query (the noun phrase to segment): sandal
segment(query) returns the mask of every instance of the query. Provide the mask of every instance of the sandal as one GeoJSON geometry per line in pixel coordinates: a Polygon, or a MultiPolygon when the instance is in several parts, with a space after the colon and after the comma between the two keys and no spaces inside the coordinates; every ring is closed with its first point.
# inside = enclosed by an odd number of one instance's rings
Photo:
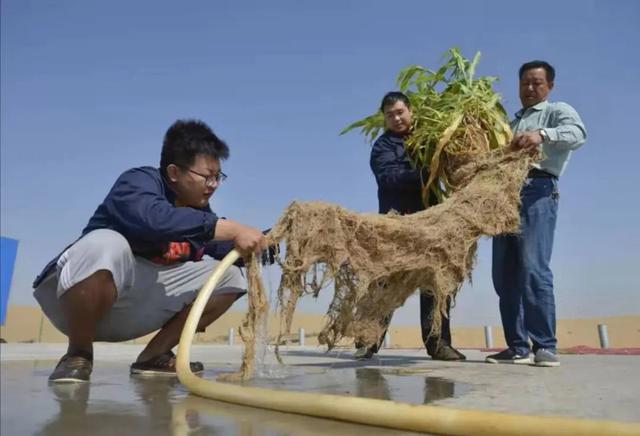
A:
{"type": "MultiPolygon", "coordinates": [[[[143,362],[135,362],[131,364],[130,371],[131,375],[154,376],[176,376],[176,355],[171,351],[167,351],[167,352],[143,362]]],[[[204,368],[202,362],[190,362],[190,368],[193,373],[198,374],[203,372],[204,368]]]]}

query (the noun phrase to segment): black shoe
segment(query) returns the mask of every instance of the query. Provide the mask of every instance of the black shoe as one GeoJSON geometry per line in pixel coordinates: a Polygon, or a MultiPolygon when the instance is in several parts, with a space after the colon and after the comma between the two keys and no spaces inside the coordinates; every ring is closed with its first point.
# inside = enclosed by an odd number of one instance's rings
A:
{"type": "Polygon", "coordinates": [[[357,348],[353,356],[355,359],[359,360],[363,360],[370,359],[374,356],[375,352],[373,348],[359,347],[361,348],[357,348]]]}
{"type": "Polygon", "coordinates": [[[429,353],[433,360],[452,361],[457,361],[466,360],[466,356],[459,352],[459,351],[448,345],[443,345],[438,347],[434,353],[429,353]]]}
{"type": "MultiPolygon", "coordinates": [[[[131,375],[150,376],[176,376],[176,356],[171,350],[165,353],[143,362],[135,362],[131,364],[130,371],[131,375]]],[[[190,362],[190,370],[196,374],[204,372],[204,368],[202,362],[190,362]]]]}
{"type": "Polygon", "coordinates": [[[487,356],[485,359],[486,362],[495,364],[499,363],[522,364],[531,364],[531,353],[527,353],[526,355],[519,355],[513,350],[509,348],[498,353],[491,355],[487,356]]]}
{"type": "Polygon", "coordinates": [[[56,367],[49,377],[49,382],[56,383],[66,383],[89,382],[93,364],[91,354],[86,352],[78,351],[70,355],[66,354],[61,358],[56,367]]]}

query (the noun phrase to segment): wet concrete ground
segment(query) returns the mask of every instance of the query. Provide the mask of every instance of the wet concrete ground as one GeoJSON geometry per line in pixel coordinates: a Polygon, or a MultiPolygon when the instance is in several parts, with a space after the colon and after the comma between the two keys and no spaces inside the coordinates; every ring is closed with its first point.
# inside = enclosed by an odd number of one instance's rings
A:
{"type": "MultiPolygon", "coordinates": [[[[640,422],[640,356],[562,356],[562,367],[556,368],[483,364],[484,355],[477,351],[466,351],[468,362],[435,362],[426,357],[422,350],[384,350],[378,358],[366,361],[353,361],[348,350],[326,353],[320,348],[291,347],[283,353],[287,366],[283,368],[270,363],[262,369],[262,376],[248,383],[255,386],[376,398],[418,404],[424,403],[461,408],[640,422]]],[[[1,349],[1,435],[193,435],[226,434],[233,435],[384,435],[408,433],[257,409],[218,402],[190,395],[176,379],[154,379],[129,377],[128,366],[140,350],[140,346],[98,344],[95,351],[95,366],[90,384],[48,385],[47,378],[65,347],[61,344],[2,344],[1,349]]],[[[219,374],[237,369],[241,354],[241,347],[199,345],[193,347],[192,358],[205,362],[205,378],[214,378],[219,374]]]]}

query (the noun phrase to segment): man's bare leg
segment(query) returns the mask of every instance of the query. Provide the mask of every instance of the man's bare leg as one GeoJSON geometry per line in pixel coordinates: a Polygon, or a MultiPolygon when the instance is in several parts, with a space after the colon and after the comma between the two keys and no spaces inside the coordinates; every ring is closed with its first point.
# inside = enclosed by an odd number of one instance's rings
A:
{"type": "Polygon", "coordinates": [[[61,304],[67,324],[68,347],[67,354],[63,356],[50,376],[48,381],[56,383],[77,382],[88,382],[93,366],[93,342],[95,338],[96,324],[113,305],[117,296],[116,288],[111,273],[106,270],[99,270],[87,278],[70,288],[60,299],[61,304]]]}
{"type": "Polygon", "coordinates": [[[116,288],[110,271],[106,270],[99,270],[87,278],[70,288],[61,298],[61,304],[64,312],[68,327],[67,333],[69,342],[68,351],[81,350],[92,353],[97,323],[113,305],[117,296],[116,288]]]}

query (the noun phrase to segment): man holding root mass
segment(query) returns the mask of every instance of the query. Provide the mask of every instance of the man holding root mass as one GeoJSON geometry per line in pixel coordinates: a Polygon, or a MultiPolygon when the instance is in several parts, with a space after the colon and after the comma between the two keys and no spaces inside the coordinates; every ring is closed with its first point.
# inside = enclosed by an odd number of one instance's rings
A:
{"type": "MultiPolygon", "coordinates": [[[[405,153],[404,140],[410,133],[412,125],[412,114],[410,102],[404,93],[390,92],[383,97],[380,110],[384,113],[386,131],[374,143],[371,154],[370,165],[378,185],[379,213],[384,214],[394,210],[402,214],[411,214],[425,209],[421,194],[422,181],[427,175],[412,167],[411,163],[405,153]]],[[[450,301],[447,306],[447,314],[443,317],[441,330],[439,336],[434,337],[430,335],[433,320],[431,316],[434,305],[432,296],[421,291],[420,296],[420,307],[422,336],[428,354],[435,360],[464,360],[465,356],[452,347],[449,317],[450,301]]],[[[384,333],[379,342],[368,349],[357,344],[356,358],[369,358],[378,351],[383,338],[384,333]]],[[[388,326],[391,319],[390,315],[384,322],[388,326]]]]}
{"type": "Polygon", "coordinates": [[[519,91],[522,107],[511,124],[514,135],[511,145],[512,149],[523,149],[542,153],[542,160],[532,165],[521,192],[520,233],[516,235],[501,235],[493,239],[493,260],[492,273],[494,286],[498,296],[507,349],[486,358],[489,363],[531,363],[532,356],[534,365],[547,367],[559,366],[560,362],[556,354],[556,318],[553,288],[553,276],[550,265],[559,198],[558,179],[564,170],[572,152],[585,142],[586,130],[578,114],[570,105],[560,102],[548,102],[547,98],[554,85],[555,69],[545,61],[533,61],[522,65],[519,71],[519,91]]]}
{"type": "MultiPolygon", "coordinates": [[[[168,129],[164,138],[159,168],[149,167],[133,168],[121,174],[104,200],[98,207],[79,238],[46,266],[34,283],[34,295],[51,322],[68,337],[68,349],[48,379],[52,382],[85,382],[89,380],[93,365],[93,341],[121,342],[142,336],[160,329],[130,367],[131,374],[175,376],[175,357],[171,350],[177,344],[191,304],[218,261],[203,255],[207,244],[214,240],[232,241],[235,248],[245,255],[263,250],[267,243],[261,231],[231,220],[219,219],[209,206],[209,199],[226,176],[221,170],[221,161],[228,157],[229,149],[203,121],[179,120],[168,129]]],[[[208,302],[198,327],[202,331],[224,313],[245,292],[246,284],[238,267],[231,267],[225,274],[208,302]]],[[[192,362],[191,370],[202,373],[202,363],[192,362]]]]}

